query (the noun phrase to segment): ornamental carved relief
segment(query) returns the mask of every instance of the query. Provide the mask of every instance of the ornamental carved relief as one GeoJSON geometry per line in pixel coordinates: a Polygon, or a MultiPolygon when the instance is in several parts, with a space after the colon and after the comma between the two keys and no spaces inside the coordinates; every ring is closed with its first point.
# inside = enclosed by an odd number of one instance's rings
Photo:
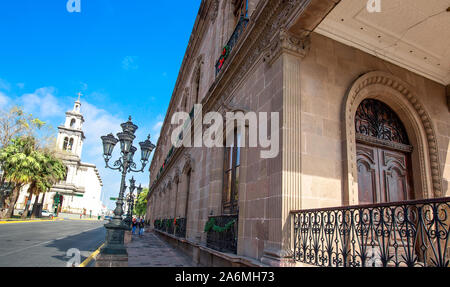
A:
{"type": "Polygon", "coordinates": [[[213,2],[212,4],[210,18],[212,23],[214,23],[218,15],[219,7],[219,0],[213,0],[213,2]]]}
{"type": "Polygon", "coordinates": [[[172,177],[170,176],[167,177],[166,190],[171,190],[172,186],[172,177]]]}
{"type": "Polygon", "coordinates": [[[364,136],[371,137],[381,140],[386,141],[399,143],[407,145],[409,144],[408,136],[404,127],[397,115],[385,104],[377,100],[371,99],[366,99],[361,103],[356,112],[355,119],[355,127],[356,133],[364,136]]]}
{"type": "Polygon", "coordinates": [[[180,172],[178,168],[177,167],[174,173],[174,176],[173,181],[176,185],[177,184],[180,182],[180,172]]]}
{"type": "Polygon", "coordinates": [[[264,57],[264,61],[270,65],[284,52],[292,53],[302,58],[306,56],[308,50],[310,45],[310,41],[309,36],[303,39],[297,36],[290,33],[283,28],[269,45],[265,53],[264,57]]]}
{"type": "Polygon", "coordinates": [[[183,167],[183,173],[186,174],[190,172],[194,172],[194,161],[189,153],[184,153],[185,163],[183,167]]]}

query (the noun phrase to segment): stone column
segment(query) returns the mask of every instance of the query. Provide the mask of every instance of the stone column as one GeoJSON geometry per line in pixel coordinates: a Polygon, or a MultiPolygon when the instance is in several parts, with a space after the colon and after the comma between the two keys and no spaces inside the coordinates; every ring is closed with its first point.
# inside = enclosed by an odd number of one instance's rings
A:
{"type": "Polygon", "coordinates": [[[290,213],[291,211],[301,209],[301,109],[300,76],[301,60],[306,55],[305,41],[282,29],[270,45],[269,52],[266,56],[266,61],[270,65],[281,67],[282,73],[280,85],[283,103],[280,118],[280,155],[273,161],[281,163],[281,173],[276,180],[279,184],[271,184],[270,188],[269,209],[270,216],[268,240],[265,245],[262,262],[274,266],[287,266],[291,265],[293,230],[290,213]]]}
{"type": "Polygon", "coordinates": [[[224,148],[213,147],[209,154],[210,158],[208,161],[208,167],[211,171],[210,172],[210,180],[208,185],[209,189],[208,196],[209,196],[208,207],[208,214],[220,215],[222,211],[222,194],[223,182],[224,148]]]}

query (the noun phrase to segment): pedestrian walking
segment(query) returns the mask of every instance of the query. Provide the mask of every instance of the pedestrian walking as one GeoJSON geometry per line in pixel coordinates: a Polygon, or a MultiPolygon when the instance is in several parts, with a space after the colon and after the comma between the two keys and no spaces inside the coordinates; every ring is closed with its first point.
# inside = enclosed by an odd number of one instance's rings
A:
{"type": "Polygon", "coordinates": [[[134,235],[136,234],[136,230],[138,223],[135,217],[134,219],[133,217],[132,222],[132,234],[134,235]]]}
{"type": "Polygon", "coordinates": [[[145,223],[144,219],[140,219],[139,226],[139,236],[142,236],[144,232],[145,223]]]}

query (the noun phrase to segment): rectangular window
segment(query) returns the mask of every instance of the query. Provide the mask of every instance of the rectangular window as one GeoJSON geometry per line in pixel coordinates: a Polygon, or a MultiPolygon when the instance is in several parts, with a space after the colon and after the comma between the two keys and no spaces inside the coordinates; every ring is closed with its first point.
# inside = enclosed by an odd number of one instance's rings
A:
{"type": "Polygon", "coordinates": [[[241,16],[246,17],[247,17],[248,0],[234,0],[234,15],[237,19],[238,21],[241,16]]]}
{"type": "Polygon", "coordinates": [[[223,194],[222,205],[223,214],[237,214],[238,212],[239,193],[240,157],[240,135],[235,129],[234,134],[234,141],[233,145],[229,147],[225,147],[224,162],[223,194]]]}

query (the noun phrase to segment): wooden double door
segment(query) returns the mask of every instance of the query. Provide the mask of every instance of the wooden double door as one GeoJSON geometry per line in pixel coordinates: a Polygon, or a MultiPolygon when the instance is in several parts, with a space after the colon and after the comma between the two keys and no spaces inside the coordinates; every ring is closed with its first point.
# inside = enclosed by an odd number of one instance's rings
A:
{"type": "Polygon", "coordinates": [[[358,174],[359,204],[368,204],[403,201],[412,199],[412,195],[410,171],[410,157],[409,153],[363,143],[357,143],[357,164],[358,174]]]}

